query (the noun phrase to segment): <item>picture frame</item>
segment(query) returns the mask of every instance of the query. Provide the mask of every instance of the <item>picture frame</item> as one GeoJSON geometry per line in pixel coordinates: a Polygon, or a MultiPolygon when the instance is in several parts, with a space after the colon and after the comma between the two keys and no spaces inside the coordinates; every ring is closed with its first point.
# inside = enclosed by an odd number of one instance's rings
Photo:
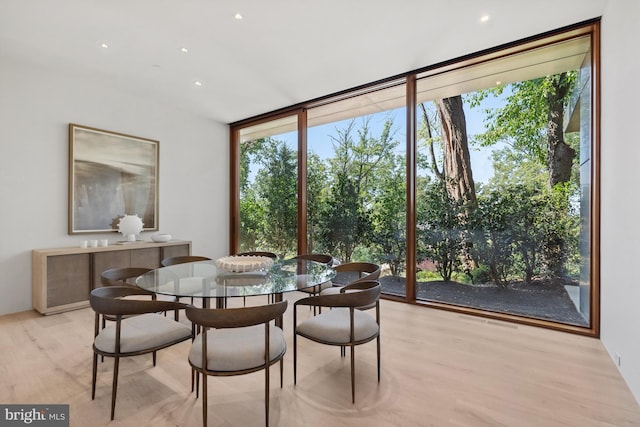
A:
{"type": "Polygon", "coordinates": [[[69,234],[89,233],[117,231],[120,218],[126,215],[137,215],[143,219],[143,231],[158,230],[159,141],[70,123],[69,128],[69,215],[68,230],[69,234]]]}

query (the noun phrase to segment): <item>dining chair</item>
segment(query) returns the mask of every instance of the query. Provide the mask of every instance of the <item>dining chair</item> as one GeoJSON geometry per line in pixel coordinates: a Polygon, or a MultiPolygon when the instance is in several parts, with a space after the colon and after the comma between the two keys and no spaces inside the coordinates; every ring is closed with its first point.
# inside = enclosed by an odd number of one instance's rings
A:
{"type": "Polygon", "coordinates": [[[132,281],[139,276],[152,270],[151,268],[137,267],[124,267],[120,268],[113,268],[106,270],[101,273],[101,284],[104,286],[130,286],[135,287],[135,285],[132,281]]]}
{"type": "MultiPolygon", "coordinates": [[[[373,263],[361,262],[350,262],[341,264],[335,266],[336,276],[331,280],[332,287],[325,288],[319,293],[322,295],[328,295],[340,293],[341,288],[346,285],[362,281],[371,280],[377,281],[380,275],[381,269],[379,265],[373,263]]],[[[360,309],[369,309],[375,307],[375,302],[367,307],[360,307],[360,309]]]]}
{"type": "MultiPolygon", "coordinates": [[[[274,260],[278,259],[278,257],[276,253],[265,251],[246,251],[244,252],[238,253],[237,256],[257,256],[266,257],[270,258],[274,260]]],[[[275,296],[271,295],[269,296],[268,297],[268,302],[272,303],[275,302],[274,297],[275,296]]],[[[247,296],[243,297],[243,306],[247,305],[246,304],[246,297],[247,296]]]]}
{"type": "MultiPolygon", "coordinates": [[[[164,258],[161,262],[161,266],[164,267],[180,264],[192,262],[206,261],[210,261],[212,259],[206,256],[190,255],[184,255],[182,256],[177,256],[164,258]]],[[[190,296],[190,304],[194,305],[194,298],[190,296]]],[[[177,300],[179,301],[179,297],[177,300]]]]}
{"type": "Polygon", "coordinates": [[[270,258],[275,260],[279,257],[274,253],[273,252],[261,251],[245,251],[247,252],[243,252],[236,254],[239,256],[261,256],[270,258]]]}
{"type": "Polygon", "coordinates": [[[269,367],[280,360],[280,386],[283,386],[283,364],[282,360],[286,350],[286,343],[282,329],[274,325],[271,321],[282,316],[289,303],[285,300],[277,303],[259,306],[223,309],[204,309],[191,306],[187,308],[186,315],[194,324],[202,327],[202,331],[194,340],[188,358],[192,369],[203,376],[202,384],[203,398],[203,426],[207,426],[208,399],[207,384],[207,376],[229,376],[240,375],[265,370],[265,425],[269,426],[269,367]]]}
{"type": "Polygon", "coordinates": [[[165,258],[160,262],[163,267],[190,262],[207,261],[211,260],[211,258],[205,256],[189,255],[185,255],[183,256],[177,256],[165,258]]]}
{"type": "MultiPolygon", "coordinates": [[[[309,253],[311,254],[301,254],[294,257],[292,259],[307,260],[325,264],[328,266],[333,266],[334,260],[332,256],[327,254],[309,253]]],[[[317,295],[323,290],[331,287],[332,285],[331,280],[326,282],[309,288],[300,289],[300,291],[309,294],[313,295],[317,295]]],[[[313,307],[314,315],[316,314],[316,307],[313,307]]]]}
{"type": "MultiPolygon", "coordinates": [[[[136,289],[140,289],[133,282],[134,278],[153,270],[149,268],[139,267],[122,267],[118,268],[113,268],[106,270],[101,273],[101,284],[104,286],[128,286],[136,289]]],[[[102,317],[103,327],[106,320],[114,320],[112,316],[106,315],[102,317]]],[[[156,295],[153,292],[145,291],[153,300],[157,299],[156,295]]],[[[174,319],[179,321],[179,312],[176,310],[174,314],[174,319]]],[[[176,301],[176,298],[172,297],[171,301],[176,301]]]]}
{"type": "MultiPolygon", "coordinates": [[[[323,254],[312,253],[308,254],[304,254],[298,255],[292,259],[308,260],[318,262],[324,264],[328,266],[333,266],[334,260],[331,255],[323,254]]],[[[314,295],[318,295],[321,291],[332,287],[332,283],[333,282],[329,281],[309,288],[300,289],[300,291],[309,294],[314,295]]],[[[314,316],[316,313],[316,307],[313,307],[314,316]]]]}
{"type": "Polygon", "coordinates": [[[297,381],[297,337],[300,336],[322,344],[345,347],[350,347],[351,369],[351,381],[352,403],[355,403],[355,346],[377,339],[377,365],[378,383],[380,379],[380,319],[379,300],[381,289],[379,282],[366,280],[358,282],[342,287],[338,294],[313,296],[300,299],[294,303],[293,319],[294,329],[293,337],[294,385],[297,381]],[[333,308],[298,323],[297,308],[304,305],[333,308]],[[375,303],[376,312],[375,317],[358,308],[375,303]]]}
{"type": "Polygon", "coordinates": [[[156,366],[156,351],[193,338],[194,334],[193,326],[189,326],[158,314],[158,312],[184,309],[188,305],[172,301],[144,300],[125,298],[133,296],[148,296],[149,292],[129,286],[108,286],[97,288],[91,291],[89,296],[90,304],[95,313],[95,322],[93,348],[92,401],[95,399],[98,355],[114,358],[111,405],[111,420],[114,419],[118,380],[119,361],[121,357],[127,357],[153,353],[153,366],[156,366]],[[104,328],[100,327],[101,317],[106,315],[114,318],[114,322],[104,328]]]}

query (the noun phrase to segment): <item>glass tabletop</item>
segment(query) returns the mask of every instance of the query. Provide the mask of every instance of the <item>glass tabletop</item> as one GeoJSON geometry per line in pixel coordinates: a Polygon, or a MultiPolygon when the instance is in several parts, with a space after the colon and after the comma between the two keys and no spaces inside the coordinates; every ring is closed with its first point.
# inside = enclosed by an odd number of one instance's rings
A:
{"type": "Polygon", "coordinates": [[[155,293],[180,297],[213,298],[225,298],[229,297],[267,295],[288,292],[308,288],[322,284],[332,279],[336,274],[334,269],[323,264],[306,260],[288,259],[290,260],[278,260],[268,269],[249,272],[236,273],[217,268],[214,261],[204,261],[178,264],[153,270],[140,276],[136,280],[136,285],[141,288],[155,293]]]}

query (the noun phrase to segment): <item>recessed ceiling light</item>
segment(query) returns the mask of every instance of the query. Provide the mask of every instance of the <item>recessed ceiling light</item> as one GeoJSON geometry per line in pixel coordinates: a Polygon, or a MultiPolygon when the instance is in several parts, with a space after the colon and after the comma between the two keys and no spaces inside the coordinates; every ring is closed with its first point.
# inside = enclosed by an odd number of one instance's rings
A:
{"type": "Polygon", "coordinates": [[[234,16],[235,19],[237,20],[241,20],[243,19],[243,15],[240,13],[236,13],[234,16]]]}
{"type": "Polygon", "coordinates": [[[490,15],[486,14],[480,17],[480,22],[483,22],[484,23],[489,21],[490,19],[490,15]]]}
{"type": "Polygon", "coordinates": [[[105,49],[109,48],[109,45],[106,43],[101,43],[100,47],[101,47],[105,49]]]}
{"type": "Polygon", "coordinates": [[[183,47],[179,50],[184,53],[188,53],[189,52],[188,48],[184,47],[183,47]]]}
{"type": "Polygon", "coordinates": [[[204,85],[203,84],[201,81],[197,80],[195,82],[194,80],[194,85],[199,86],[199,87],[204,85]]]}

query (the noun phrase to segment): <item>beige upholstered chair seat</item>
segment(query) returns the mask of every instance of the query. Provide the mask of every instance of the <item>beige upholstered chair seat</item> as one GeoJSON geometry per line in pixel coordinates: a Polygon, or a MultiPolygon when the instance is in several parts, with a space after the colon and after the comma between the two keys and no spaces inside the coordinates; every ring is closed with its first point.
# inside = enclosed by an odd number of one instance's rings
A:
{"type": "MultiPolygon", "coordinates": [[[[350,344],[350,316],[349,309],[341,307],[333,309],[304,321],[298,324],[296,332],[300,335],[315,340],[336,344],[350,344]]],[[[378,334],[379,328],[375,318],[372,316],[357,309],[354,313],[354,338],[356,342],[370,339],[378,334]]]]}
{"type": "MultiPolygon", "coordinates": [[[[256,368],[264,365],[265,361],[264,345],[265,341],[265,326],[261,324],[242,328],[224,329],[209,329],[207,336],[207,369],[213,371],[238,371],[256,368]]],[[[269,354],[270,360],[276,360],[286,352],[285,338],[282,330],[270,324],[269,343],[269,354]]],[[[200,333],[193,343],[189,356],[189,360],[194,367],[202,368],[202,335],[200,333]]]]}
{"type": "Polygon", "coordinates": [[[98,356],[114,357],[111,402],[111,420],[114,420],[117,391],[117,382],[120,358],[152,353],[154,367],[156,364],[156,351],[190,339],[194,336],[194,328],[180,323],[157,313],[187,309],[187,304],[170,301],[146,300],[130,299],[142,296],[148,297],[154,294],[130,285],[120,286],[113,286],[111,282],[131,277],[136,269],[124,268],[104,271],[102,277],[107,285],[91,290],[89,297],[91,306],[95,313],[93,349],[92,400],[95,399],[97,379],[98,356]],[[114,321],[106,326],[104,317],[114,321]]]}
{"type": "Polygon", "coordinates": [[[317,294],[325,290],[330,289],[334,286],[333,285],[331,281],[329,281],[309,288],[300,289],[301,292],[303,292],[311,294],[317,294]]]}
{"type": "MultiPolygon", "coordinates": [[[[192,332],[191,327],[177,322],[162,315],[151,313],[141,315],[128,318],[122,321],[122,327],[120,341],[120,353],[129,353],[136,352],[151,348],[161,347],[167,344],[188,338],[192,332]]],[[[94,343],[96,349],[104,352],[111,353],[115,353],[116,325],[112,324],[101,330],[95,338],[94,343]]]]}
{"type": "Polygon", "coordinates": [[[241,375],[264,370],[265,386],[264,406],[265,412],[265,426],[269,427],[269,386],[270,382],[269,367],[280,361],[280,386],[283,386],[283,359],[286,349],[285,339],[282,329],[274,324],[274,320],[281,319],[289,302],[283,300],[272,304],[248,307],[210,310],[193,307],[187,308],[186,315],[196,325],[202,327],[202,333],[197,336],[192,345],[188,359],[193,371],[197,373],[196,380],[203,374],[202,388],[203,396],[202,410],[203,414],[203,427],[208,426],[208,376],[224,376],[241,375]]]}
{"type": "Polygon", "coordinates": [[[334,295],[340,293],[340,290],[342,286],[332,286],[334,285],[330,282],[328,283],[331,283],[331,287],[327,287],[323,289],[322,290],[320,293],[322,295],[334,295]]]}
{"type": "Polygon", "coordinates": [[[360,280],[340,288],[344,292],[340,292],[330,295],[321,295],[299,299],[294,304],[293,318],[294,332],[293,338],[294,386],[297,381],[297,337],[301,336],[322,344],[342,347],[341,356],[346,354],[346,347],[351,348],[351,385],[352,403],[355,403],[355,347],[376,339],[378,381],[380,381],[380,323],[379,300],[381,289],[379,282],[372,280],[360,280]],[[321,313],[305,320],[298,322],[298,308],[303,305],[332,308],[329,312],[321,313]],[[375,306],[375,316],[370,315],[359,308],[371,306],[375,306]]]}

